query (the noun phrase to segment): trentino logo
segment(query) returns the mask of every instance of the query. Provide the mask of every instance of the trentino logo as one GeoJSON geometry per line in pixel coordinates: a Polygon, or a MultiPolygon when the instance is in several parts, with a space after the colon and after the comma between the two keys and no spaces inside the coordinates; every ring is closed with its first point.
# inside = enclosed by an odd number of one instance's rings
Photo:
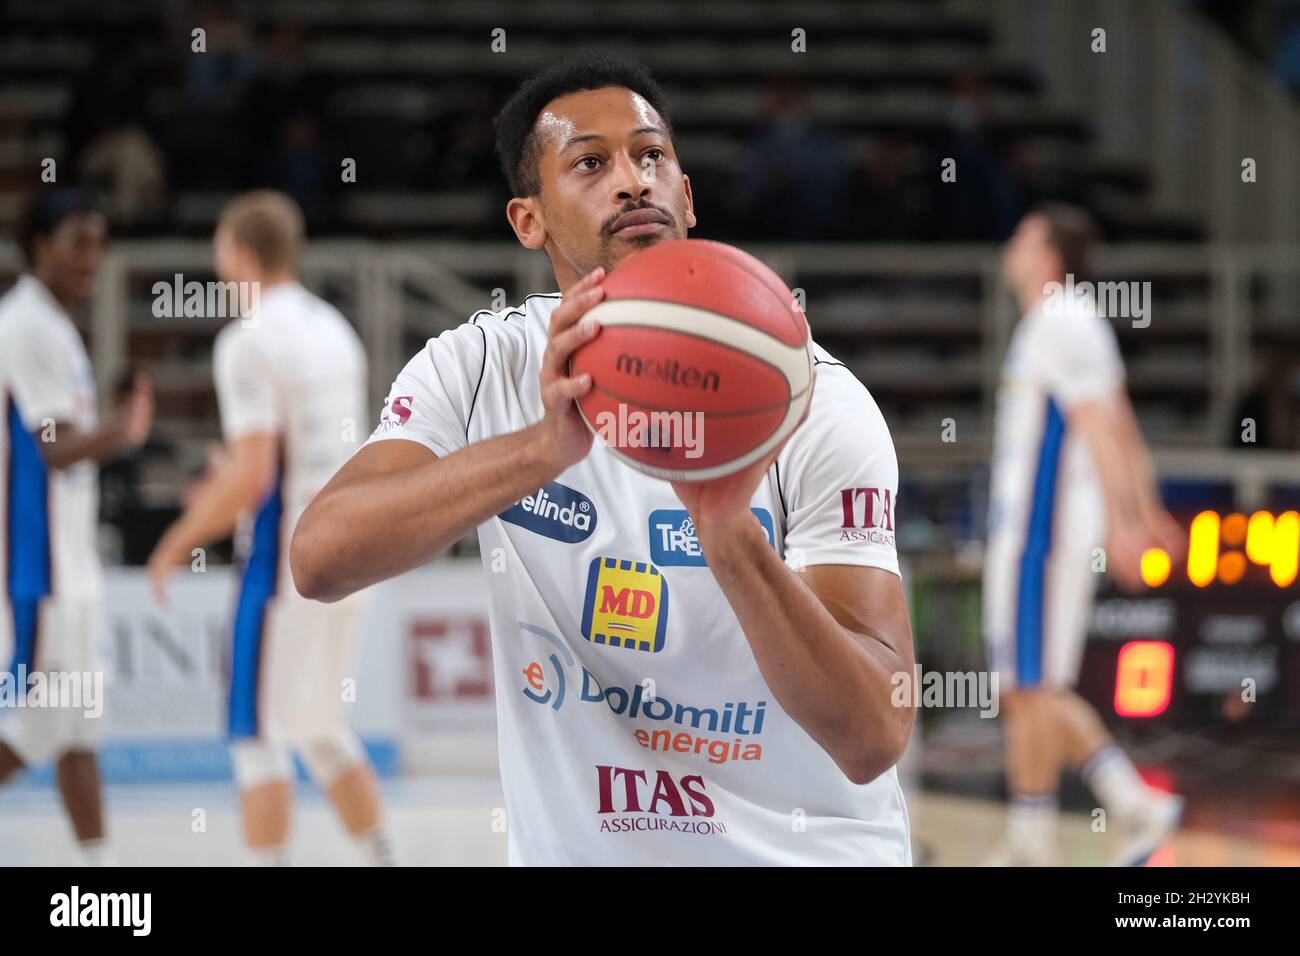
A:
{"type": "MultiPolygon", "coordinates": [[[[698,541],[692,519],[687,511],[682,509],[660,509],[652,512],[649,518],[649,544],[652,563],[662,566],[681,566],[706,567],[707,563],[698,541]]],[[[753,508],[751,510],[760,522],[771,545],[775,547],[774,523],[771,513],[767,509],[753,508]]]]}
{"type": "Polygon", "coordinates": [[[597,513],[593,502],[585,494],[557,482],[550,482],[499,515],[501,519],[546,537],[570,544],[584,541],[592,535],[597,522],[597,513]]]}

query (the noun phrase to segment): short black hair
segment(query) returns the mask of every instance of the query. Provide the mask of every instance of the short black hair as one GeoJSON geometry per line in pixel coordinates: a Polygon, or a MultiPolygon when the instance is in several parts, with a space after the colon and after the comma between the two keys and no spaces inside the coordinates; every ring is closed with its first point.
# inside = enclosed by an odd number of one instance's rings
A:
{"type": "Polygon", "coordinates": [[[1093,216],[1084,208],[1060,201],[1048,201],[1035,206],[1033,213],[1045,217],[1048,229],[1048,241],[1057,251],[1061,258],[1064,273],[1077,279],[1090,277],[1092,273],[1094,248],[1098,240],[1100,231],[1093,216]]]}
{"type": "Polygon", "coordinates": [[[671,122],[667,114],[662,91],[645,66],[599,51],[585,50],[566,57],[523,82],[495,118],[496,149],[505,177],[514,196],[534,196],[540,193],[541,185],[538,167],[538,145],[535,134],[536,120],[546,105],[557,98],[573,92],[621,86],[639,95],[655,109],[667,128],[666,133],[671,137],[671,122]]]}
{"type": "Polygon", "coordinates": [[[78,189],[69,188],[43,194],[30,201],[18,226],[17,240],[26,262],[30,266],[35,265],[35,244],[37,239],[52,235],[63,221],[72,216],[91,214],[100,211],[88,194],[78,189]]]}

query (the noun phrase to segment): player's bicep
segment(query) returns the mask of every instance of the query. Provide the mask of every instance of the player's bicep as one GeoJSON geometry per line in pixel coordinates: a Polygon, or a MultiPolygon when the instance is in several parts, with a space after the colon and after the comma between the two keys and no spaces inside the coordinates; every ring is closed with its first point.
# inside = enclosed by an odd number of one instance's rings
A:
{"type": "Polygon", "coordinates": [[[806,567],[799,573],[821,603],[842,627],[851,632],[879,642],[898,655],[900,666],[910,671],[913,656],[911,628],[905,593],[899,576],[882,568],[826,564],[806,567]]]}
{"type": "Polygon", "coordinates": [[[392,439],[366,444],[353,455],[326,484],[321,494],[363,480],[399,473],[425,465],[439,457],[422,442],[401,438],[392,439]]]}
{"type": "Polygon", "coordinates": [[[230,465],[243,485],[258,498],[271,488],[277,476],[280,446],[279,436],[272,432],[251,432],[234,439],[229,446],[230,465]]]}

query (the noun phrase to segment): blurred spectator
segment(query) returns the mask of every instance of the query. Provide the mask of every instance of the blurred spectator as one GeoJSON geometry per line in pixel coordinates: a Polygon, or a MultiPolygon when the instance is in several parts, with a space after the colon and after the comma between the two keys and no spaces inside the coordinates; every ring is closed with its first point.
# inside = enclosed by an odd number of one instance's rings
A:
{"type": "Polygon", "coordinates": [[[867,217],[854,237],[885,241],[907,241],[928,238],[935,229],[935,181],[928,157],[915,141],[902,135],[890,135],[874,145],[864,171],[863,203],[867,217]]]}
{"type": "Polygon", "coordinates": [[[954,240],[1003,240],[1008,238],[1028,207],[1024,191],[993,131],[993,110],[985,78],[979,73],[962,73],[955,76],[947,130],[941,138],[941,156],[955,160],[956,183],[942,183],[940,190],[940,205],[947,213],[946,239],[954,240]]]}
{"type": "Polygon", "coordinates": [[[848,230],[846,194],[849,184],[849,166],[840,139],[829,132],[816,127],[809,116],[805,89],[792,80],[775,82],[765,95],[765,120],[754,137],[743,147],[737,199],[739,209],[746,218],[747,233],[754,237],[785,241],[830,239],[844,236],[848,230]]]}
{"type": "Polygon", "coordinates": [[[229,114],[234,109],[261,68],[261,60],[257,53],[249,27],[240,20],[236,0],[209,0],[194,7],[198,22],[205,32],[205,50],[201,53],[192,53],[187,59],[186,96],[188,109],[229,114]]]}
{"type": "Polygon", "coordinates": [[[1239,403],[1230,425],[1226,443],[1231,447],[1283,450],[1300,449],[1300,347],[1277,346],[1269,355],[1252,385],[1239,403]],[[1242,443],[1242,422],[1247,419],[1255,423],[1255,443],[1242,443]]]}
{"type": "Polygon", "coordinates": [[[278,131],[275,144],[269,152],[269,174],[266,184],[293,197],[301,207],[309,225],[318,228],[327,221],[330,211],[330,196],[333,184],[339,180],[338,167],[333,165],[322,144],[320,119],[305,110],[301,110],[285,118],[278,131]]]}
{"type": "Polygon", "coordinates": [[[78,85],[66,123],[73,165],[80,183],[95,195],[117,231],[129,231],[162,223],[167,210],[167,158],[149,130],[145,113],[145,84],[137,72],[131,52],[101,47],[78,85]]]}

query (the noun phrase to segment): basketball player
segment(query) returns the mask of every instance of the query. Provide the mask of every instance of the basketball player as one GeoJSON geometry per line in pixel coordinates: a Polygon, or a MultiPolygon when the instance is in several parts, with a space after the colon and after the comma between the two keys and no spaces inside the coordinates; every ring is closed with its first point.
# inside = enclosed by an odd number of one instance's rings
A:
{"type": "Polygon", "coordinates": [[[1140,866],[1177,825],[1183,801],[1146,786],[1090,706],[1071,689],[1077,680],[1098,572],[1094,568],[1094,550],[1104,546],[1107,572],[1124,588],[1140,587],[1140,555],[1150,546],[1178,554],[1182,535],[1161,504],[1151,462],[1125,389],[1124,370],[1113,331],[1089,298],[1063,299],[1067,276],[1082,282],[1095,230],[1084,210],[1051,203],[1025,217],[1005,249],[1004,270],[1023,315],[1010,341],[998,397],[991,493],[990,537],[985,565],[985,628],[991,669],[997,672],[1006,717],[1007,771],[1011,802],[1007,842],[993,862],[1045,865],[1056,861],[1057,784],[1064,763],[1076,768],[1126,837],[1116,863],[1140,866]]]}
{"type": "Polygon", "coordinates": [[[911,634],[894,544],[895,454],[885,420],[869,394],[844,366],[817,348],[816,390],[807,419],[780,451],[734,475],[703,484],[662,482],[625,466],[593,440],[573,401],[591,388],[589,376],[568,376],[569,355],[600,332],[584,315],[603,298],[602,279],[624,258],[659,241],[684,237],[696,223],[689,180],[679,164],[660,90],[643,67],[582,53],[524,82],[496,119],[498,150],[513,193],[505,213],[521,245],[547,254],[561,293],[528,295],[518,307],[484,313],[428,342],[397,377],[375,435],[314,500],[296,529],[291,561],[300,592],[328,601],[428,562],[476,526],[488,575],[502,778],[507,801],[509,859],[520,864],[911,864],[907,815],[894,766],[906,746],[915,712],[891,703],[891,676],[913,668],[911,634]]]}
{"type": "Polygon", "coordinates": [[[253,308],[219,332],[214,349],[214,370],[225,448],[188,500],[183,516],[162,537],[148,563],[151,583],[160,601],[165,600],[165,580],[176,567],[190,563],[194,549],[223,538],[240,524],[244,570],[234,628],[229,715],[236,781],[240,789],[250,863],[285,866],[292,804],[293,752],[297,752],[371,865],[391,865],[391,842],[382,823],[377,778],[344,714],[343,696],[362,607],[355,598],[327,608],[297,595],[287,568],[287,539],[300,514],[325,481],[356,449],[355,433],[366,414],[366,366],[362,344],[344,317],[297,282],[297,266],[305,229],[301,212],[291,199],[277,192],[253,192],[231,202],[220,216],[214,239],[217,276],[253,308]]]}
{"type": "MultiPolygon", "coordinates": [[[[89,299],[106,241],[106,220],[79,191],[61,190],[31,205],[18,237],[28,270],[0,303],[0,400],[4,417],[0,424],[0,522],[5,544],[0,550],[0,580],[6,583],[0,614],[0,661],[11,687],[25,688],[24,681],[38,675],[46,682],[80,675],[84,686],[102,685],[103,663],[99,657],[104,589],[97,545],[99,463],[144,443],[152,424],[153,398],[148,379],[140,375],[110,421],[99,424],[94,379],[85,347],[68,313],[89,299]]],[[[115,861],[105,830],[96,748],[101,721],[89,699],[72,706],[34,706],[34,683],[25,708],[0,708],[0,782],[21,768],[54,759],[59,791],[86,864],[107,866],[115,861]]]]}

